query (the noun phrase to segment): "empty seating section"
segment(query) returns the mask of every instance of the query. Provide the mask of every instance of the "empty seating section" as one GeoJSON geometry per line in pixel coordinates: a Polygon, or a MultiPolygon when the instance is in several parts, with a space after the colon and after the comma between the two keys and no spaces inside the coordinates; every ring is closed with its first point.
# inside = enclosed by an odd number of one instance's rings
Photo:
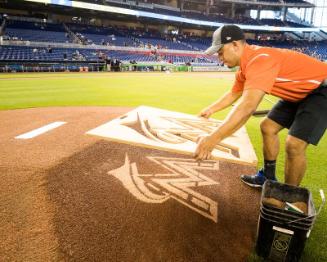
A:
{"type": "Polygon", "coordinates": [[[54,32],[39,30],[21,29],[11,28],[7,28],[6,31],[6,35],[10,37],[12,39],[16,39],[25,41],[46,42],[69,42],[69,39],[66,37],[64,32],[54,32]]]}
{"type": "MultiPolygon", "coordinates": [[[[86,47],[77,49],[71,48],[54,48],[50,50],[46,48],[18,46],[0,46],[0,60],[3,61],[71,61],[96,61],[101,60],[99,53],[95,45],[110,46],[118,46],[141,48],[144,52],[111,51],[106,49],[101,51],[106,56],[124,61],[151,62],[158,62],[163,61],[177,63],[185,63],[189,62],[200,63],[217,63],[216,58],[209,58],[205,56],[196,57],[195,55],[175,55],[168,50],[202,51],[211,45],[211,38],[207,37],[165,34],[163,35],[154,30],[133,29],[125,27],[105,27],[79,24],[75,23],[62,24],[19,21],[13,20],[8,20],[5,29],[5,35],[12,40],[21,40],[33,42],[46,42],[50,45],[53,43],[66,43],[70,41],[69,35],[72,33],[82,40],[86,47]],[[165,49],[165,53],[160,51],[165,49]]],[[[283,48],[295,49],[308,54],[313,55],[320,59],[327,60],[327,42],[319,42],[319,46],[316,42],[300,41],[293,42],[272,40],[273,41],[248,41],[254,44],[273,46],[283,48]]],[[[281,21],[274,19],[261,19],[260,24],[283,26],[304,26],[294,23],[281,21]]],[[[250,24],[254,24],[259,21],[249,18],[239,17],[235,19],[242,20],[250,24]]]]}
{"type": "MultiPolygon", "coordinates": [[[[168,49],[185,50],[198,50],[205,49],[201,42],[193,41],[193,39],[188,39],[187,41],[171,36],[160,36],[160,34],[151,32],[142,32],[138,34],[133,29],[108,27],[108,28],[75,24],[67,24],[68,28],[80,38],[84,44],[111,45],[117,46],[148,47],[150,45],[168,49]]],[[[15,21],[9,20],[5,30],[5,35],[11,39],[17,40],[41,42],[53,42],[64,43],[71,42],[69,35],[62,24],[39,23],[15,21]]],[[[275,19],[263,19],[259,22],[264,25],[285,26],[293,26],[297,27],[302,25],[292,22],[285,22],[275,19]]],[[[258,24],[258,21],[250,18],[239,17],[234,20],[239,21],[245,21],[249,24],[258,24]]],[[[203,44],[207,46],[208,42],[203,44]]]]}
{"type": "Polygon", "coordinates": [[[132,46],[133,42],[131,39],[124,37],[116,36],[112,35],[108,35],[88,34],[83,34],[83,35],[86,39],[88,44],[106,45],[121,46],[132,46]]]}
{"type": "Polygon", "coordinates": [[[33,22],[23,21],[13,20],[9,19],[8,21],[7,19],[7,27],[12,28],[26,29],[39,30],[54,31],[63,32],[65,31],[63,26],[62,24],[58,24],[42,22],[33,22]]]}
{"type": "Polygon", "coordinates": [[[157,60],[155,56],[151,56],[147,54],[133,53],[117,51],[112,51],[109,53],[109,57],[111,57],[115,59],[118,59],[122,61],[127,61],[127,62],[131,61],[144,62],[157,62],[157,60]]]}
{"type": "Polygon", "coordinates": [[[161,37],[159,33],[148,31],[150,32],[138,31],[133,29],[123,28],[119,28],[109,27],[111,28],[94,27],[90,26],[86,27],[81,25],[73,24],[68,24],[69,27],[73,32],[81,34],[86,40],[89,44],[112,45],[119,46],[142,47],[146,48],[150,45],[168,49],[185,50],[192,50],[192,48],[186,44],[179,41],[173,41],[173,37],[168,38],[166,37],[161,37]]]}
{"type": "MultiPolygon", "coordinates": [[[[38,48],[19,46],[0,46],[0,60],[4,61],[8,60],[27,61],[64,61],[64,55],[65,53],[68,60],[72,60],[73,54],[76,50],[72,49],[51,48],[51,52],[46,48],[38,48]]],[[[82,49],[78,51],[83,55],[84,54],[89,55],[89,51],[82,49]]]]}
{"type": "Polygon", "coordinates": [[[196,61],[200,63],[202,62],[209,63],[216,63],[215,59],[202,57],[196,58],[190,55],[169,55],[159,54],[155,55],[150,53],[141,53],[122,51],[107,50],[83,49],[59,48],[53,48],[50,53],[47,48],[39,48],[16,46],[0,46],[0,60],[3,61],[53,61],[100,61],[103,56],[115,59],[128,62],[134,60],[138,62],[161,62],[159,61],[179,63],[196,61]],[[102,54],[100,57],[100,51],[102,54]]]}
{"type": "Polygon", "coordinates": [[[116,28],[112,27],[106,27],[87,25],[77,24],[71,23],[67,23],[69,24],[65,24],[69,27],[69,29],[76,33],[86,33],[90,34],[107,35],[112,35],[112,34],[116,35],[120,35],[120,33],[116,28]]]}
{"type": "Polygon", "coordinates": [[[189,42],[186,42],[194,48],[192,49],[198,50],[198,51],[207,49],[211,44],[211,38],[204,38],[196,37],[192,36],[194,37],[190,37],[186,40],[189,42]]]}
{"type": "Polygon", "coordinates": [[[268,41],[258,41],[248,40],[249,43],[258,45],[275,47],[279,48],[292,49],[309,55],[317,58],[321,60],[327,60],[327,41],[312,42],[304,41],[291,41],[293,42],[285,41],[276,41],[272,40],[268,41]]]}
{"type": "Polygon", "coordinates": [[[5,32],[6,36],[10,37],[12,39],[27,41],[44,42],[68,42],[68,39],[64,29],[63,25],[59,24],[43,23],[38,23],[22,21],[9,20],[6,26],[5,32]]]}
{"type": "MultiPolygon", "coordinates": [[[[204,63],[216,63],[216,58],[209,58],[205,56],[180,55],[160,53],[154,54],[150,52],[133,52],[106,50],[84,49],[62,48],[53,48],[51,52],[46,48],[39,48],[16,46],[0,46],[0,61],[10,61],[14,60],[19,61],[61,61],[65,60],[70,61],[96,61],[101,60],[99,53],[100,51],[106,56],[128,62],[134,60],[138,62],[159,62],[161,61],[177,63],[189,62],[204,63]]],[[[319,44],[313,42],[301,41],[290,43],[286,41],[247,41],[251,44],[254,44],[292,49],[311,55],[323,60],[327,60],[327,42],[319,42],[319,44]]],[[[198,46],[206,48],[208,45],[198,43],[198,46]]]]}

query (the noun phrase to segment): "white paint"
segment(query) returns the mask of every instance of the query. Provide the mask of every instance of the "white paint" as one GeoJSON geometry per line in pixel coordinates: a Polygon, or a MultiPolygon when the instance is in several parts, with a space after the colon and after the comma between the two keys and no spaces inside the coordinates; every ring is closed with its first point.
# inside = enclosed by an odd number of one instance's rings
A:
{"type": "Polygon", "coordinates": [[[30,139],[45,133],[51,130],[61,126],[62,125],[66,123],[67,122],[63,122],[59,121],[58,122],[54,122],[36,129],[26,133],[20,135],[15,137],[17,139],[30,139]]]}
{"type": "Polygon", "coordinates": [[[218,203],[212,199],[194,190],[198,187],[215,185],[219,185],[219,183],[211,179],[203,174],[202,170],[208,170],[216,172],[219,170],[219,162],[213,161],[203,161],[201,164],[192,159],[165,157],[146,156],[146,158],[167,170],[167,173],[150,173],[143,174],[138,171],[138,163],[130,161],[126,152],[124,164],[119,168],[109,171],[108,174],[113,176],[120,180],[124,187],[137,199],[146,203],[157,204],[161,204],[172,198],[196,212],[209,219],[217,223],[218,215],[218,203]]]}

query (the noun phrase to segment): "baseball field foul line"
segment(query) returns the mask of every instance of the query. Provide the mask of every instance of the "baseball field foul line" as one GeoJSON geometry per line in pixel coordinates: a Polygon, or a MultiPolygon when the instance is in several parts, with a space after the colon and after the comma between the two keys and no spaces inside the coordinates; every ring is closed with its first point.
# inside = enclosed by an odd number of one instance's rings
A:
{"type": "Polygon", "coordinates": [[[51,130],[61,126],[62,125],[66,123],[67,122],[63,122],[57,121],[59,122],[54,122],[36,129],[26,133],[20,135],[15,137],[17,139],[30,139],[42,134],[43,134],[51,130]]]}

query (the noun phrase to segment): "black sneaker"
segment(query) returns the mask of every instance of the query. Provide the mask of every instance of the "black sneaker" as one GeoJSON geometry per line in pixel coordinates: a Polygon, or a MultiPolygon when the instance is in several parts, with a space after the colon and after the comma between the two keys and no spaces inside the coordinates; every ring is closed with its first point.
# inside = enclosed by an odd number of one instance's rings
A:
{"type": "MultiPolygon", "coordinates": [[[[268,180],[268,179],[264,174],[263,169],[260,169],[257,173],[256,175],[242,175],[241,177],[241,181],[248,185],[252,187],[259,187],[261,188],[266,180],[268,180]]],[[[270,180],[276,181],[276,178],[272,179],[270,180]]]]}

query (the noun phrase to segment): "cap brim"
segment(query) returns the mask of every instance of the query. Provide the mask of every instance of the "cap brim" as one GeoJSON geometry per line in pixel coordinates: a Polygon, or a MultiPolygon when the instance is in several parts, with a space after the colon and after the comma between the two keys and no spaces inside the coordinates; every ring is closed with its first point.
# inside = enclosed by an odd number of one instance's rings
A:
{"type": "Polygon", "coordinates": [[[212,55],[218,52],[218,50],[223,46],[221,45],[215,45],[217,46],[213,46],[209,47],[206,51],[203,52],[207,55],[212,55]]]}

